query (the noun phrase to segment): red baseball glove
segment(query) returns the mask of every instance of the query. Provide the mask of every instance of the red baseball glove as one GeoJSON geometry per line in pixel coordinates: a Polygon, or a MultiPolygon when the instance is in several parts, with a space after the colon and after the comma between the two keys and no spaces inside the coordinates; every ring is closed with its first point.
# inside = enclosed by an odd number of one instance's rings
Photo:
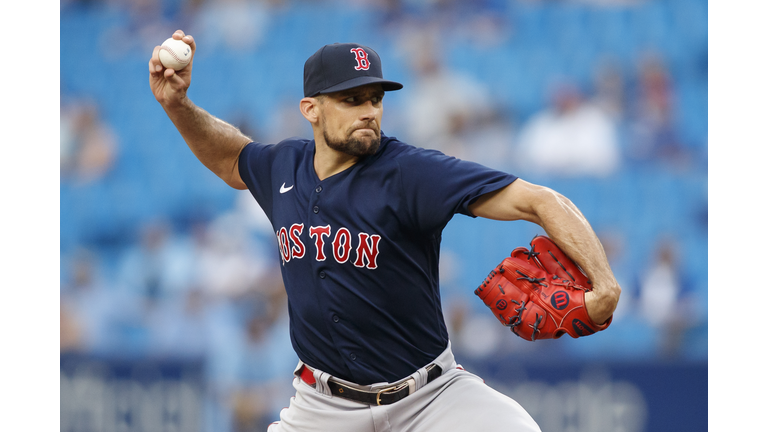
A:
{"type": "Polygon", "coordinates": [[[595,324],[587,314],[584,301],[584,294],[592,289],[591,282],[580,268],[546,236],[536,236],[530,243],[531,249],[518,247],[492,271],[475,292],[492,311],[502,324],[509,327],[516,334],[524,339],[531,341],[538,339],[556,339],[567,333],[574,338],[590,335],[608,327],[613,317],[603,324],[595,324]]]}

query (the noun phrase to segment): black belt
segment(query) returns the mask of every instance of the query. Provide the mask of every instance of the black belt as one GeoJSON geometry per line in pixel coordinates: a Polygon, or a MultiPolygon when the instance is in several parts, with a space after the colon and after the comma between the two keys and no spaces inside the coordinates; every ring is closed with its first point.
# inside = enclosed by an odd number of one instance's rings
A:
{"type": "MultiPolygon", "coordinates": [[[[386,405],[395,403],[407,397],[410,393],[409,383],[413,378],[406,380],[399,384],[384,388],[378,391],[366,391],[353,388],[329,378],[328,385],[333,395],[348,399],[373,405],[386,405]]],[[[313,373],[306,365],[302,365],[299,376],[304,382],[313,387],[317,386],[313,373]]],[[[427,384],[442,374],[442,368],[434,363],[426,367],[427,373],[427,384]]]]}

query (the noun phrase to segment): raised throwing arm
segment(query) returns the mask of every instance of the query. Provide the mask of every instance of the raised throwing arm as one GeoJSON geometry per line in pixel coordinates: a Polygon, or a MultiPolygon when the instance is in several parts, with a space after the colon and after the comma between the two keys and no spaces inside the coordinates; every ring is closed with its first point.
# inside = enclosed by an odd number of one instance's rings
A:
{"type": "Polygon", "coordinates": [[[182,40],[192,47],[192,59],[184,69],[177,71],[163,67],[159,57],[160,46],[155,47],[149,62],[149,81],[152,92],[178,130],[189,147],[198,159],[210,170],[235,189],[247,189],[240,177],[238,169],[238,159],[242,148],[252,140],[240,132],[238,128],[215,117],[193,103],[187,96],[187,90],[191,83],[191,75],[196,47],[194,39],[191,35],[185,35],[183,31],[177,30],[173,35],[174,39],[182,40]]]}

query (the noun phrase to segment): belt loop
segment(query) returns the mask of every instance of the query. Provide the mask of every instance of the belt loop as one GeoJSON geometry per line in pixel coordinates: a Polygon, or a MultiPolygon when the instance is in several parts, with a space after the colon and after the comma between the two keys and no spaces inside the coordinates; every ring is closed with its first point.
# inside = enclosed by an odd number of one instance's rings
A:
{"type": "Polygon", "coordinates": [[[414,376],[415,382],[415,390],[419,389],[423,387],[427,384],[428,377],[428,373],[426,369],[427,368],[420,368],[414,376]]]}
{"type": "Polygon", "coordinates": [[[416,380],[414,378],[410,378],[407,382],[408,383],[409,391],[409,395],[413,394],[414,392],[420,388],[420,386],[417,386],[416,380]]]}
{"type": "Polygon", "coordinates": [[[454,369],[457,365],[451,347],[451,343],[449,339],[449,341],[446,350],[436,359],[435,363],[439,365],[444,372],[450,369],[454,369]]]}
{"type": "Polygon", "coordinates": [[[298,364],[295,369],[294,371],[294,375],[297,377],[298,377],[301,370],[302,366],[305,366],[305,364],[303,361],[299,360],[298,364]]]}
{"type": "Polygon", "coordinates": [[[316,369],[312,372],[316,382],[315,390],[320,393],[327,396],[332,396],[331,390],[328,385],[328,381],[331,375],[325,372],[316,369]]]}

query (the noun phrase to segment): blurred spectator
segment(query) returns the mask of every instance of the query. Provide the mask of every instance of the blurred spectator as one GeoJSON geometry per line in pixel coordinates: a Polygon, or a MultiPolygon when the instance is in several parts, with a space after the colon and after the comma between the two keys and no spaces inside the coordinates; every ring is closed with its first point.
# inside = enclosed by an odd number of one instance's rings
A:
{"type": "Polygon", "coordinates": [[[505,18],[505,14],[497,9],[488,7],[480,8],[470,2],[461,2],[457,1],[456,4],[460,6],[456,8],[452,27],[445,29],[448,34],[454,31],[453,26],[455,26],[456,36],[471,42],[475,48],[482,50],[491,50],[497,47],[503,46],[513,35],[512,25],[505,18]]]}
{"type": "Polygon", "coordinates": [[[402,95],[406,98],[403,115],[408,142],[420,147],[433,148],[455,157],[465,157],[466,150],[462,141],[456,138],[482,121],[494,117],[493,106],[489,89],[478,81],[445,67],[441,58],[441,48],[437,41],[439,31],[434,27],[426,27],[406,34],[403,39],[403,48],[407,53],[411,67],[414,73],[414,81],[409,87],[407,94],[402,95]]]}
{"type": "Polygon", "coordinates": [[[245,325],[238,312],[237,302],[226,299],[215,298],[201,290],[204,308],[202,316],[207,336],[205,340],[206,358],[207,400],[208,407],[211,411],[208,420],[210,427],[206,430],[225,431],[232,430],[233,416],[231,404],[233,396],[239,387],[238,369],[240,362],[240,348],[245,325]]]}
{"type": "Polygon", "coordinates": [[[82,326],[72,308],[63,301],[60,304],[60,353],[81,351],[83,347],[83,341],[84,339],[82,326]]]}
{"type": "Polygon", "coordinates": [[[570,177],[590,176],[601,177],[608,176],[616,172],[621,163],[618,139],[615,122],[604,112],[585,100],[580,90],[572,82],[562,82],[555,85],[551,92],[550,107],[532,116],[521,128],[515,161],[523,172],[546,172],[551,176],[570,177]]]}
{"type": "Polygon", "coordinates": [[[191,271],[196,281],[212,299],[231,299],[243,295],[255,287],[258,280],[274,261],[274,249],[270,249],[271,255],[265,255],[268,253],[255,240],[251,225],[244,214],[237,212],[229,212],[221,215],[206,226],[197,226],[194,230],[194,244],[192,253],[195,261],[194,269],[191,271]]]}
{"type": "Polygon", "coordinates": [[[125,12],[121,15],[126,19],[107,28],[100,36],[99,41],[101,49],[99,55],[108,60],[118,60],[130,55],[140,55],[144,58],[151,54],[154,47],[161,44],[179,28],[180,23],[176,22],[176,14],[179,10],[179,5],[174,4],[166,11],[163,0],[113,0],[125,12]]]}
{"type": "Polygon", "coordinates": [[[656,164],[661,163],[675,170],[687,168],[692,161],[692,156],[681,142],[674,116],[674,88],[664,60],[658,55],[654,53],[647,53],[640,58],[638,65],[638,81],[632,98],[634,102],[630,114],[630,125],[631,137],[629,151],[629,157],[636,161],[656,164]]]}
{"type": "Polygon", "coordinates": [[[95,258],[91,252],[83,248],[72,253],[71,257],[65,257],[64,261],[71,266],[71,275],[68,280],[62,281],[60,311],[61,309],[61,337],[60,344],[62,352],[84,352],[92,349],[99,337],[97,332],[103,329],[106,296],[102,295],[104,291],[102,283],[95,275],[95,258]]]}
{"type": "Polygon", "coordinates": [[[486,360],[492,356],[500,354],[502,347],[515,342],[507,340],[515,336],[486,310],[475,311],[466,303],[471,300],[464,297],[452,297],[446,304],[446,320],[451,342],[451,347],[457,357],[462,361],[470,362],[486,360]]]}
{"type": "Polygon", "coordinates": [[[150,306],[165,297],[174,297],[190,287],[193,270],[196,266],[193,260],[188,240],[183,237],[175,236],[168,221],[161,218],[147,223],[141,227],[140,240],[137,244],[127,249],[120,259],[117,277],[117,281],[121,288],[141,296],[147,301],[150,306]]]}
{"type": "Polygon", "coordinates": [[[471,1],[449,0],[355,0],[360,3],[369,3],[377,8],[376,13],[383,32],[395,35],[405,29],[411,28],[422,29],[428,27],[437,34],[437,38],[444,41],[464,43],[469,42],[479,49],[486,49],[504,44],[511,34],[509,24],[505,19],[506,5],[492,0],[475,0],[471,1]]]}
{"type": "Polygon", "coordinates": [[[234,51],[253,51],[261,44],[265,34],[269,29],[271,4],[277,2],[262,0],[219,0],[204,2],[195,15],[195,19],[189,33],[200,39],[206,40],[206,49],[211,50],[222,49],[234,51]]]}
{"type": "Polygon", "coordinates": [[[661,237],[653,254],[653,260],[645,271],[641,273],[638,303],[639,312],[645,322],[654,327],[660,332],[661,342],[658,353],[664,356],[675,356],[679,355],[685,331],[697,325],[702,318],[698,316],[697,299],[692,292],[691,282],[686,276],[678,260],[679,244],[670,237],[661,237]]]}
{"type": "Polygon", "coordinates": [[[270,423],[278,419],[280,410],[284,407],[284,397],[289,398],[293,395],[292,374],[298,362],[298,358],[293,350],[289,333],[286,294],[279,272],[275,271],[260,281],[260,288],[241,299],[239,303],[248,305],[245,320],[245,326],[238,348],[237,384],[233,390],[231,400],[235,432],[242,432],[254,430],[265,430],[270,423]]]}
{"type": "Polygon", "coordinates": [[[130,300],[119,292],[106,284],[104,275],[101,274],[99,261],[93,251],[81,248],[62,258],[62,264],[71,267],[71,276],[62,281],[61,292],[61,352],[76,352],[105,354],[116,348],[116,336],[120,320],[124,318],[124,312],[129,309],[130,300]]]}
{"type": "Polygon", "coordinates": [[[352,0],[350,3],[373,10],[377,20],[377,24],[383,33],[389,33],[396,34],[399,27],[407,18],[404,4],[404,0],[352,0]]]}
{"type": "Polygon", "coordinates": [[[493,106],[491,111],[477,116],[472,124],[454,132],[451,136],[446,139],[447,147],[456,149],[456,157],[477,162],[489,167],[503,171],[510,169],[510,162],[512,157],[514,137],[516,131],[513,116],[493,106]]]}
{"type": "Polygon", "coordinates": [[[237,221],[242,224],[247,231],[255,237],[255,243],[252,245],[260,251],[260,255],[265,255],[261,259],[268,261],[273,260],[277,266],[278,255],[276,252],[277,245],[271,222],[264,211],[250,193],[249,191],[241,191],[236,196],[232,213],[237,221]]]}
{"type": "Polygon", "coordinates": [[[68,180],[78,183],[88,183],[101,179],[113,166],[116,156],[118,145],[117,136],[109,125],[102,121],[99,114],[99,108],[95,102],[85,99],[75,99],[63,103],[60,109],[60,174],[63,180],[68,180]]]}
{"type": "MultiPolygon", "coordinates": [[[[265,137],[263,143],[277,143],[288,137],[298,136],[299,137],[312,137],[312,131],[311,126],[302,115],[299,109],[295,97],[284,96],[274,107],[271,117],[268,122],[268,130],[265,131],[265,137]]],[[[249,193],[249,199],[253,200],[249,193]]],[[[251,136],[252,140],[257,137],[251,136]]]]}
{"type": "Polygon", "coordinates": [[[607,58],[598,63],[595,68],[593,77],[594,85],[594,93],[591,101],[595,106],[599,108],[615,122],[621,122],[625,119],[626,113],[627,105],[625,90],[626,83],[621,67],[616,60],[607,58]]]}
{"type": "Polygon", "coordinates": [[[211,318],[206,306],[207,301],[201,289],[193,288],[186,291],[183,296],[179,296],[160,302],[159,307],[151,308],[145,318],[150,334],[150,350],[155,356],[175,358],[194,359],[206,358],[209,354],[210,340],[212,336],[209,322],[211,318]]]}

